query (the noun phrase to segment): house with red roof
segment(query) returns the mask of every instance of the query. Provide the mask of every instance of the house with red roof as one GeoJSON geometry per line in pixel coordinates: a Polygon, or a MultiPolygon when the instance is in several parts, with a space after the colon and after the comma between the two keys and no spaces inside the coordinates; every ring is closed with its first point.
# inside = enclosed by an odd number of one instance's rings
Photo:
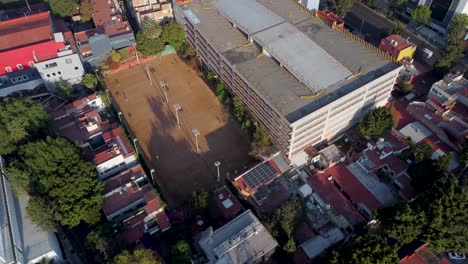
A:
{"type": "Polygon", "coordinates": [[[382,39],[379,48],[391,56],[397,61],[400,61],[406,58],[412,58],[416,50],[416,46],[410,42],[399,35],[394,34],[382,39]]]}
{"type": "MultiPolygon", "coordinates": [[[[419,247],[413,252],[409,255],[404,256],[400,259],[399,264],[448,264],[452,263],[452,262],[442,255],[430,248],[429,248],[427,242],[419,247]]],[[[457,263],[459,262],[454,262],[457,263]]]]}
{"type": "Polygon", "coordinates": [[[216,204],[224,219],[229,220],[233,219],[236,216],[242,211],[242,207],[238,200],[237,199],[226,186],[224,186],[214,191],[215,198],[216,204]]]}
{"type": "Polygon", "coordinates": [[[91,66],[96,67],[107,58],[107,54],[111,51],[133,46],[136,44],[134,35],[129,23],[126,18],[122,13],[120,7],[115,5],[116,1],[108,0],[90,0],[93,7],[92,19],[94,27],[74,34],[79,52],[84,62],[89,63],[91,66]]]}
{"type": "Polygon", "coordinates": [[[84,149],[85,155],[91,159],[95,165],[100,179],[104,180],[117,173],[132,167],[138,163],[137,158],[134,154],[132,149],[120,127],[116,127],[106,132],[93,137],[88,146],[84,149]]]}
{"type": "Polygon", "coordinates": [[[135,244],[146,235],[152,235],[158,232],[163,232],[170,229],[171,225],[169,219],[164,211],[164,205],[153,191],[144,193],[145,205],[122,221],[124,241],[128,244],[135,244]]]}
{"type": "Polygon", "coordinates": [[[57,135],[64,137],[78,144],[82,147],[89,147],[93,142],[93,138],[115,127],[115,125],[111,124],[107,118],[105,107],[99,95],[93,94],[83,98],[62,106],[49,114],[55,125],[57,135]]]}
{"type": "Polygon", "coordinates": [[[282,175],[290,170],[290,167],[283,157],[280,151],[266,160],[243,173],[234,179],[233,183],[239,192],[245,199],[250,201],[257,210],[257,212],[261,212],[266,213],[273,210],[283,202],[289,198],[289,192],[283,185],[279,179],[282,175]]]}
{"type": "Polygon", "coordinates": [[[50,17],[49,12],[40,13],[4,21],[0,22],[0,70],[0,97],[7,96],[12,93],[24,90],[32,90],[39,87],[44,84],[49,87],[54,87],[54,83],[61,81],[66,81],[72,83],[79,83],[84,72],[83,66],[74,46],[74,40],[69,38],[71,33],[68,31],[63,32],[55,31],[55,27],[50,17]]]}

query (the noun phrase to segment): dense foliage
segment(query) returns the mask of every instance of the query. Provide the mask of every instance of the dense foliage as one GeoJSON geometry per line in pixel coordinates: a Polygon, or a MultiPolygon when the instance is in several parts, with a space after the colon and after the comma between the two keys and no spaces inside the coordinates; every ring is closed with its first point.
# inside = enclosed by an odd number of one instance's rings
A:
{"type": "Polygon", "coordinates": [[[80,13],[81,21],[83,22],[87,22],[91,20],[93,12],[94,12],[92,4],[90,1],[82,1],[80,4],[80,13]]]}
{"type": "Polygon", "coordinates": [[[181,26],[174,20],[171,20],[168,24],[164,26],[162,32],[161,31],[161,36],[164,42],[169,44],[175,48],[176,50],[180,50],[183,46],[185,41],[185,32],[181,26]]]}
{"type": "Polygon", "coordinates": [[[387,130],[391,129],[395,122],[395,120],[393,116],[390,108],[380,107],[370,111],[363,120],[359,124],[359,133],[364,136],[377,136],[383,134],[387,130]]]}
{"type": "Polygon", "coordinates": [[[161,35],[162,31],[162,29],[160,25],[154,19],[148,18],[150,19],[146,19],[143,23],[143,26],[141,30],[141,34],[147,39],[156,39],[161,35]]]}
{"type": "Polygon", "coordinates": [[[344,17],[351,8],[354,2],[354,0],[331,0],[329,1],[328,2],[329,8],[336,14],[341,17],[344,17]]]}
{"type": "Polygon", "coordinates": [[[177,22],[173,20],[161,28],[155,21],[150,19],[145,21],[141,30],[137,35],[136,39],[139,51],[146,57],[148,56],[157,54],[163,50],[166,44],[173,46],[177,51],[185,52],[186,48],[185,43],[185,32],[181,26],[177,22]]]}
{"type": "Polygon", "coordinates": [[[150,249],[137,249],[131,253],[130,252],[126,250],[119,254],[120,255],[115,256],[114,261],[115,264],[128,264],[132,263],[145,264],[158,264],[163,263],[161,259],[155,255],[155,253],[150,249]]]}
{"type": "Polygon", "coordinates": [[[10,154],[16,150],[18,145],[30,139],[40,130],[47,126],[48,117],[41,105],[33,101],[29,98],[22,98],[18,99],[12,98],[7,98],[0,102],[0,155],[10,154]]]}
{"type": "Polygon", "coordinates": [[[388,245],[387,241],[375,235],[367,234],[359,237],[349,246],[333,252],[333,256],[330,260],[330,264],[373,264],[377,263],[382,264],[391,264],[398,263],[398,256],[395,248],[388,245]]]}
{"type": "Polygon", "coordinates": [[[412,184],[417,192],[422,192],[426,190],[435,182],[439,179],[443,178],[448,170],[450,163],[452,157],[450,153],[446,155],[442,156],[435,160],[429,159],[425,159],[418,163],[411,166],[408,171],[412,179],[412,184]]]}
{"type": "Polygon", "coordinates": [[[28,205],[28,210],[31,219],[47,230],[56,222],[69,227],[75,227],[83,221],[89,224],[93,224],[99,221],[102,198],[103,185],[99,180],[92,164],[81,159],[79,148],[63,138],[48,138],[22,146],[18,153],[18,159],[13,161],[8,168],[8,174],[17,188],[24,190],[31,195],[31,200],[36,200],[28,205]]]}
{"type": "Polygon", "coordinates": [[[190,245],[185,241],[181,240],[176,243],[171,249],[171,255],[172,263],[176,263],[180,264],[191,263],[191,254],[190,245]]]}
{"type": "Polygon", "coordinates": [[[456,14],[453,19],[449,27],[447,35],[447,41],[446,46],[443,52],[443,56],[437,61],[434,67],[437,74],[442,75],[449,71],[452,66],[456,60],[463,57],[464,48],[465,43],[464,38],[466,34],[468,25],[468,15],[464,14],[456,14]]]}
{"type": "Polygon", "coordinates": [[[431,18],[431,10],[428,6],[424,5],[420,5],[414,10],[411,16],[412,21],[419,24],[428,24],[431,18]]]}
{"type": "Polygon", "coordinates": [[[86,73],[82,78],[82,83],[86,88],[90,89],[94,89],[96,86],[98,82],[96,76],[90,73],[86,73]]]}
{"type": "Polygon", "coordinates": [[[77,13],[77,4],[75,0],[49,0],[49,5],[51,10],[54,15],[57,15],[63,17],[70,17],[74,14],[77,13]]]}

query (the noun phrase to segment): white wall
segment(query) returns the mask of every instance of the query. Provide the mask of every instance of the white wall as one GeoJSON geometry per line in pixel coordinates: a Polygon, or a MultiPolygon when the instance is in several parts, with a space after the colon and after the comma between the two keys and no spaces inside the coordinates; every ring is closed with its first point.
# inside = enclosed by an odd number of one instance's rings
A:
{"type": "Polygon", "coordinates": [[[460,2],[457,7],[455,11],[457,13],[461,13],[468,14],[468,0],[460,0],[460,2]]]}
{"type": "Polygon", "coordinates": [[[74,84],[81,82],[81,77],[85,72],[82,63],[78,54],[70,54],[57,58],[41,62],[36,63],[35,66],[42,78],[46,83],[52,83],[64,80],[74,84]],[[56,66],[50,67],[46,67],[46,65],[56,64],[56,66]]]}

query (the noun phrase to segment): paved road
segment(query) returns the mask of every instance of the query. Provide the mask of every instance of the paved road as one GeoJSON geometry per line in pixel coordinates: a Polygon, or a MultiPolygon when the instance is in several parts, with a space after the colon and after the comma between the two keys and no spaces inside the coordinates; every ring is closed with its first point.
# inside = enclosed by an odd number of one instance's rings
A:
{"type": "MultiPolygon", "coordinates": [[[[365,35],[369,35],[371,39],[371,43],[378,46],[378,44],[382,38],[392,34],[394,23],[383,15],[356,1],[344,19],[346,25],[355,31],[360,32],[365,35]]],[[[424,58],[417,52],[415,59],[427,67],[431,67],[439,57],[440,55],[439,49],[417,35],[409,29],[404,28],[402,36],[412,42],[420,48],[426,48],[434,52],[433,56],[429,59],[424,58]]]]}

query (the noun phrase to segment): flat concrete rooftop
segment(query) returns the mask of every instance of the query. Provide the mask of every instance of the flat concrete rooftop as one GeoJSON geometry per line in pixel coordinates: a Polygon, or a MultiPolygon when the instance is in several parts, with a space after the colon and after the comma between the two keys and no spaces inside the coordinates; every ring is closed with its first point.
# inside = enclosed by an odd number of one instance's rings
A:
{"type": "MultiPolygon", "coordinates": [[[[214,5],[221,3],[226,6],[226,0],[218,0],[213,2],[193,1],[179,5],[189,18],[214,49],[224,55],[230,63],[276,111],[282,115],[291,123],[320,108],[377,78],[397,68],[398,66],[336,30],[331,28],[320,19],[311,16],[297,6],[292,1],[282,0],[244,0],[248,2],[259,3],[275,14],[273,15],[261,8],[261,17],[266,16],[268,21],[263,24],[247,21],[242,25],[254,33],[254,39],[258,36],[255,44],[246,45],[248,41],[247,36],[232,25],[233,16],[238,18],[234,11],[229,13],[231,18],[222,16],[214,5]],[[275,30],[278,26],[285,27],[281,32],[290,32],[294,31],[296,42],[310,41],[317,50],[312,51],[302,50],[309,55],[301,57],[295,46],[287,47],[288,39],[274,39],[280,32],[270,33],[263,35],[263,31],[275,30]],[[283,50],[278,58],[274,59],[265,55],[261,57],[261,37],[265,40],[266,50],[273,41],[277,41],[276,47],[283,50]],[[313,99],[304,99],[300,97],[315,94],[318,90],[322,90],[323,94],[313,99]],[[308,81],[301,82],[296,77],[298,72],[305,73],[308,81]],[[361,76],[348,80],[347,77],[358,72],[362,71],[361,76]],[[330,76],[330,81],[323,77],[325,72],[330,76]],[[278,16],[285,20],[278,24],[278,16]],[[316,57],[312,64],[309,60],[313,58],[315,53],[316,57]],[[284,68],[280,67],[279,63],[284,64],[284,68]],[[299,37],[296,28],[301,32],[299,37]],[[301,60],[306,56],[308,60],[301,60]]],[[[259,19],[254,12],[259,6],[249,9],[240,8],[246,12],[252,12],[251,17],[259,19]]],[[[306,48],[303,43],[299,47],[306,48]]]]}

